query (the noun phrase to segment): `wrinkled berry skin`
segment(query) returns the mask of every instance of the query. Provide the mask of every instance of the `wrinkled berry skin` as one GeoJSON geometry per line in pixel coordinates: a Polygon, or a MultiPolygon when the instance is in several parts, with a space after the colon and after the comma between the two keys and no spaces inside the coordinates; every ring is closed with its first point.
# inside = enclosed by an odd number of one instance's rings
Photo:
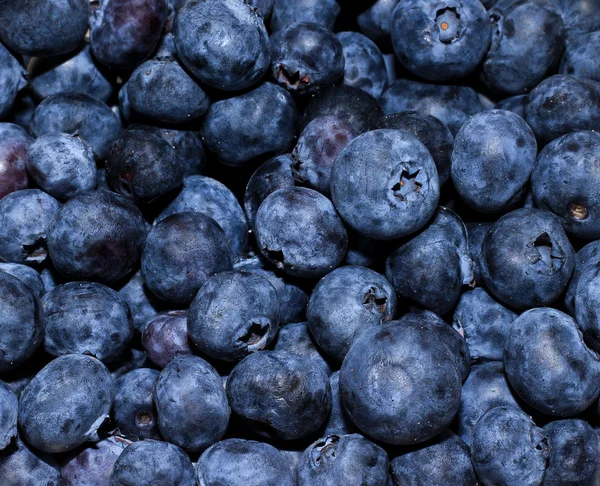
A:
{"type": "Polygon", "coordinates": [[[158,428],[158,422],[154,402],[154,389],[159,373],[156,369],[140,368],[125,374],[116,380],[114,384],[115,394],[113,408],[111,415],[115,425],[124,436],[134,440],[153,439],[159,440],[161,438],[158,428]]]}
{"type": "Polygon", "coordinates": [[[485,289],[478,287],[469,292],[463,293],[455,309],[453,317],[453,327],[463,335],[469,346],[469,350],[472,361],[502,361],[504,352],[504,344],[511,324],[516,319],[517,315],[491,297],[485,289]]]}
{"type": "Polygon", "coordinates": [[[160,123],[183,124],[195,121],[203,115],[209,107],[210,101],[208,97],[197,82],[189,76],[176,60],[172,58],[158,58],[144,62],[138,66],[127,82],[126,87],[131,107],[139,114],[150,120],[160,123]]]}
{"type": "Polygon", "coordinates": [[[305,486],[316,484],[327,486],[334,486],[344,484],[362,484],[376,486],[386,486],[388,479],[389,460],[386,452],[380,447],[359,434],[352,434],[348,435],[328,435],[310,445],[304,452],[299,467],[298,473],[299,485],[305,486]]]}
{"type": "Polygon", "coordinates": [[[509,406],[501,406],[489,410],[479,421],[474,430],[471,448],[471,458],[475,472],[480,480],[486,485],[507,484],[518,484],[524,486],[542,486],[546,465],[550,452],[547,440],[547,435],[544,429],[538,428],[530,417],[517,408],[509,406]]]}
{"type": "Polygon", "coordinates": [[[202,451],[222,438],[227,428],[231,411],[219,376],[213,367],[201,358],[194,356],[179,356],[170,362],[160,373],[155,386],[155,398],[160,432],[164,438],[188,451],[202,451]]]}
{"type": "Polygon", "coordinates": [[[314,190],[305,188],[278,189],[265,199],[257,212],[255,225],[256,241],[264,257],[279,269],[290,275],[301,277],[320,277],[337,267],[343,260],[347,247],[347,233],[331,202],[324,196],[314,190]]]}
{"type": "Polygon", "coordinates": [[[0,381],[0,409],[2,412],[0,415],[0,451],[6,449],[12,440],[17,437],[18,403],[18,398],[8,387],[4,382],[0,381]]]}
{"type": "Polygon", "coordinates": [[[39,312],[39,304],[31,289],[22,281],[5,272],[0,272],[0,304],[0,371],[5,371],[15,368],[29,358],[35,351],[42,341],[43,325],[39,312]]]}
{"type": "Polygon", "coordinates": [[[18,60],[0,43],[0,118],[4,118],[9,112],[13,106],[17,98],[17,94],[26,84],[25,76],[26,72],[18,60]]]}
{"type": "MultiPolygon", "coordinates": [[[[331,368],[326,360],[322,351],[315,343],[309,330],[306,322],[296,322],[294,323],[288,323],[280,328],[272,347],[273,351],[285,351],[300,356],[306,357],[319,363],[328,375],[331,374],[331,368]]],[[[333,395],[333,386],[332,388],[332,397],[333,395]]]]}
{"type": "Polygon", "coordinates": [[[214,444],[202,454],[196,467],[196,478],[200,485],[226,484],[230,486],[294,486],[296,483],[282,453],[271,445],[261,442],[232,438],[214,444]]]}
{"type": "Polygon", "coordinates": [[[472,72],[480,63],[489,47],[491,34],[490,23],[485,9],[478,0],[401,0],[394,9],[391,21],[391,38],[396,55],[405,68],[423,78],[432,81],[446,81],[463,77],[472,72]]]}
{"type": "Polygon", "coordinates": [[[327,116],[314,119],[305,127],[298,139],[297,143],[292,152],[293,163],[292,167],[294,179],[300,184],[305,185],[326,195],[330,194],[330,181],[331,169],[337,156],[341,151],[357,134],[353,128],[348,122],[333,116],[327,116]]]}
{"type": "Polygon", "coordinates": [[[21,433],[28,443],[41,450],[53,453],[63,452],[73,449],[94,437],[97,430],[108,415],[113,401],[113,381],[106,367],[97,359],[84,355],[73,354],[61,356],[50,362],[30,381],[21,394],[19,409],[19,424],[21,433]]]}
{"type": "Polygon", "coordinates": [[[44,348],[50,355],[57,356],[73,353],[89,354],[104,362],[112,361],[125,352],[134,330],[129,307],[121,295],[104,285],[92,282],[69,282],[54,289],[46,294],[40,301],[45,332],[44,337],[44,348]]]}
{"type": "Polygon", "coordinates": [[[455,354],[440,338],[440,332],[424,317],[407,319],[403,322],[394,321],[388,324],[367,329],[357,338],[347,354],[340,371],[340,393],[344,407],[353,423],[371,438],[391,444],[413,444],[424,441],[436,435],[449,425],[458,410],[460,402],[461,375],[455,354]],[[403,385],[410,382],[410,388],[403,385]]]}
{"type": "Polygon", "coordinates": [[[260,14],[248,4],[234,0],[192,0],[185,3],[178,12],[173,27],[174,40],[178,55],[182,62],[200,81],[209,86],[226,91],[242,90],[256,84],[268,70],[270,55],[269,37],[260,14]]]}
{"type": "Polygon", "coordinates": [[[36,298],[41,298],[46,291],[44,284],[40,275],[36,270],[24,264],[9,263],[5,262],[0,262],[0,271],[5,272],[21,280],[33,293],[36,298]]]}
{"type": "Polygon", "coordinates": [[[89,9],[88,2],[84,0],[28,0],[21,2],[15,2],[11,0],[1,0],[0,5],[0,40],[8,47],[19,54],[31,56],[48,57],[67,53],[76,49],[83,39],[88,28],[88,21],[89,9]]]}
{"type": "Polygon", "coordinates": [[[558,216],[567,232],[579,238],[592,239],[600,238],[600,204],[598,191],[600,162],[600,134],[592,131],[580,131],[570,133],[550,142],[540,153],[532,174],[531,183],[534,198],[537,207],[552,212],[558,216]],[[560,180],[562,184],[556,184],[560,180]]]}
{"type": "Polygon", "coordinates": [[[231,252],[224,232],[213,219],[199,213],[188,213],[173,214],[154,226],[148,235],[144,245],[141,264],[144,280],[149,289],[158,297],[169,302],[186,304],[190,303],[203,283],[213,274],[231,269],[232,263],[231,252]]]}
{"type": "Polygon", "coordinates": [[[507,336],[504,358],[506,373],[513,388],[524,401],[537,410],[548,415],[563,417],[576,415],[590,406],[598,396],[597,382],[600,377],[600,361],[595,353],[587,347],[575,321],[568,315],[551,308],[536,308],[521,314],[513,323],[507,336]],[[548,356],[557,357],[549,361],[548,356]]]}
{"type": "Polygon", "coordinates": [[[381,107],[378,101],[364,90],[344,85],[338,85],[323,89],[311,98],[307,105],[300,122],[300,127],[302,130],[313,120],[318,117],[325,116],[335,116],[348,122],[355,130],[359,135],[374,128],[375,123],[382,114],[381,107]]]}
{"type": "Polygon", "coordinates": [[[17,125],[10,123],[0,123],[0,199],[12,192],[24,189],[28,187],[28,178],[26,169],[26,165],[29,147],[34,140],[24,129],[17,125]]]}
{"type": "Polygon", "coordinates": [[[357,266],[343,266],[331,272],[321,279],[312,292],[307,310],[307,320],[312,335],[320,347],[341,363],[355,339],[366,329],[377,326],[394,318],[396,310],[396,295],[393,287],[383,276],[368,268],[357,266]]]}
{"type": "Polygon", "coordinates": [[[108,152],[113,142],[119,135],[121,131],[121,123],[113,111],[103,102],[85,94],[60,93],[47,98],[39,104],[34,113],[30,126],[31,133],[37,137],[48,134],[64,133],[73,134],[77,132],[92,148],[97,161],[103,160],[108,152]]]}
{"type": "Polygon", "coordinates": [[[467,445],[457,436],[450,432],[442,433],[440,437],[420,448],[408,451],[398,456],[391,461],[391,473],[396,483],[408,486],[418,486],[428,484],[450,484],[458,486],[474,486],[478,484],[471,462],[470,455],[467,445]]]}
{"type": "Polygon", "coordinates": [[[468,240],[466,228],[456,213],[444,207],[440,206],[429,224],[423,232],[408,241],[387,257],[386,264],[386,276],[394,287],[399,298],[409,300],[440,315],[447,313],[455,306],[465,285],[473,286],[473,274],[471,257],[468,250],[468,240]]]}
{"type": "Polygon", "coordinates": [[[119,293],[128,304],[131,311],[134,328],[139,331],[143,331],[148,323],[162,308],[162,304],[150,291],[145,285],[141,271],[138,271],[130,277],[118,291],[119,293]]]}
{"type": "Polygon", "coordinates": [[[567,133],[578,130],[600,130],[600,83],[592,80],[561,74],[547,78],[535,87],[528,96],[525,119],[541,143],[545,144],[567,133]]]}
{"type": "Polygon", "coordinates": [[[473,431],[479,419],[490,409],[500,406],[511,406],[519,409],[520,405],[516,401],[515,394],[511,389],[504,371],[504,364],[500,361],[483,362],[472,367],[469,376],[463,385],[461,396],[461,403],[456,419],[456,432],[467,445],[471,445],[473,431]]]}
{"type": "Polygon", "coordinates": [[[423,227],[434,214],[439,197],[439,183],[435,163],[425,146],[409,133],[396,130],[381,129],[365,133],[352,140],[337,157],[331,172],[331,190],[332,200],[341,217],[352,229],[365,236],[375,239],[385,240],[398,238],[411,234],[423,227]],[[385,158],[379,156],[380,152],[388,154],[385,158]],[[365,174],[369,174],[367,180],[365,174]]]}
{"type": "Polygon", "coordinates": [[[340,6],[336,0],[307,0],[300,2],[290,2],[286,0],[275,0],[274,3],[270,23],[270,29],[272,33],[279,31],[294,23],[303,22],[317,23],[329,30],[333,30],[336,19],[340,12],[340,6]]]}
{"type": "Polygon", "coordinates": [[[562,74],[569,74],[584,78],[592,79],[596,81],[600,81],[600,63],[598,57],[598,47],[600,44],[600,32],[594,32],[580,36],[573,40],[567,47],[563,55],[559,72],[562,74]]]}
{"type": "Polygon", "coordinates": [[[156,485],[167,486],[195,486],[196,484],[193,466],[185,452],[175,445],[168,442],[148,440],[131,443],[116,460],[110,481],[110,486],[127,486],[131,485],[146,486],[156,485]]]}
{"type": "Polygon", "coordinates": [[[77,195],[62,206],[48,229],[47,244],[51,260],[58,271],[69,278],[77,280],[99,280],[103,282],[115,282],[123,278],[131,272],[139,262],[142,246],[147,233],[146,224],[140,212],[132,202],[117,194],[107,191],[93,191],[77,195]]]}
{"type": "Polygon", "coordinates": [[[265,82],[253,90],[241,95],[218,101],[212,104],[204,118],[201,130],[202,141],[206,150],[215,155],[220,162],[226,165],[237,167],[246,165],[256,158],[277,155],[289,149],[295,135],[297,116],[295,102],[289,93],[273,83],[265,82]]]}
{"type": "Polygon", "coordinates": [[[344,72],[344,56],[341,43],[334,34],[321,25],[313,22],[300,22],[288,25],[272,35],[270,40],[272,53],[271,58],[271,73],[277,82],[289,91],[298,93],[313,92],[321,86],[331,85],[340,79],[344,72]]]}
{"type": "Polygon", "coordinates": [[[180,186],[183,182],[185,167],[172,145],[157,134],[133,128],[129,128],[114,142],[106,160],[107,180],[110,186],[117,192],[124,196],[142,202],[149,202],[180,186]]]}
{"type": "Polygon", "coordinates": [[[93,11],[90,20],[90,45],[95,58],[108,67],[116,69],[130,70],[149,56],[157,44],[167,17],[167,5],[165,0],[101,0],[97,9],[93,11]]]}
{"type": "Polygon", "coordinates": [[[178,356],[195,354],[196,349],[188,337],[187,326],[187,311],[167,311],[158,314],[149,320],[142,333],[142,344],[150,360],[161,369],[178,356]]]}
{"type": "Polygon", "coordinates": [[[212,178],[196,175],[185,178],[183,182],[183,189],[173,201],[164,210],[157,218],[156,223],[173,214],[187,212],[199,212],[213,219],[222,228],[226,235],[235,260],[239,260],[246,251],[248,246],[248,229],[244,213],[234,194],[223,184],[212,178]]]}
{"type": "Polygon", "coordinates": [[[47,256],[47,237],[49,229],[61,206],[59,202],[51,196],[38,189],[25,189],[20,191],[12,192],[0,200],[0,227],[4,228],[0,235],[0,256],[3,260],[15,263],[35,264],[43,262],[47,256]]]}
{"type": "Polygon", "coordinates": [[[52,457],[29,448],[20,438],[17,438],[13,444],[0,453],[0,475],[3,479],[3,485],[8,486],[27,486],[31,485],[50,486],[62,486],[59,469],[52,457]]]}
{"type": "Polygon", "coordinates": [[[525,196],[525,191],[536,160],[537,145],[533,132],[523,119],[511,112],[500,110],[487,110],[474,116],[463,125],[456,137],[452,154],[451,174],[454,185],[461,198],[472,208],[480,212],[495,213],[511,209],[519,205],[525,196]]]}
{"type": "Polygon", "coordinates": [[[383,93],[379,100],[386,116],[405,111],[414,111],[421,115],[431,115],[436,117],[446,125],[454,136],[470,117],[484,109],[475,91],[471,87],[456,85],[445,85],[429,84],[406,79],[399,79],[387,89],[383,93]]]}
{"type": "Polygon", "coordinates": [[[246,357],[232,370],[227,382],[227,396],[233,412],[246,421],[250,427],[262,436],[290,440],[306,437],[315,432],[324,424],[331,410],[331,391],[327,374],[319,363],[305,357],[301,357],[285,351],[259,351],[246,357]]]}
{"type": "Polygon", "coordinates": [[[85,448],[73,456],[62,466],[61,473],[62,486],[104,486],[110,484],[110,478],[115,463],[117,459],[122,452],[131,442],[118,436],[111,436],[85,448]]]}
{"type": "Polygon", "coordinates": [[[575,265],[575,253],[558,219],[550,213],[540,210],[523,208],[511,212],[499,219],[486,234],[483,241],[480,257],[481,270],[484,282],[492,295],[510,307],[520,310],[548,305],[556,300],[566,287],[575,265]]]}
{"type": "Polygon", "coordinates": [[[405,131],[415,136],[429,151],[435,163],[437,169],[440,186],[446,183],[450,177],[450,169],[454,138],[449,129],[437,118],[431,115],[420,115],[414,111],[406,111],[399,113],[385,116],[379,119],[375,128],[380,129],[392,129],[405,131]]]}
{"type": "Polygon", "coordinates": [[[189,336],[196,346],[205,354],[215,359],[230,361],[236,361],[253,352],[264,349],[270,345],[276,337],[279,326],[279,300],[276,290],[267,279],[252,272],[222,272],[209,278],[200,289],[190,306],[187,319],[189,336]]]}
{"type": "Polygon", "coordinates": [[[96,188],[96,166],[92,148],[77,134],[72,135],[64,134],[49,134],[38,137],[30,147],[27,168],[29,174],[38,186],[52,196],[60,200],[68,199],[79,193],[96,188]]]}

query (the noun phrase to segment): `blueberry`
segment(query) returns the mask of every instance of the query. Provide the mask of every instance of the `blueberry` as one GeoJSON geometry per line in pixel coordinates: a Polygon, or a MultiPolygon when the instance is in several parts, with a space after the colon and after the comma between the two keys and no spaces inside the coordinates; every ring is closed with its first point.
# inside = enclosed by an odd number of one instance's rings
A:
{"type": "Polygon", "coordinates": [[[600,81],[600,67],[598,54],[600,43],[600,31],[596,31],[588,34],[583,34],[572,41],[567,47],[562,58],[559,72],[562,74],[569,74],[584,78],[592,79],[596,81],[600,81]]]}
{"type": "Polygon", "coordinates": [[[452,152],[454,141],[454,137],[447,127],[437,118],[431,115],[421,115],[411,110],[381,117],[377,123],[376,128],[381,129],[392,129],[405,131],[415,136],[429,151],[435,163],[438,173],[438,177],[441,185],[445,184],[448,180],[450,176],[450,165],[452,152]]]}
{"type": "Polygon", "coordinates": [[[29,174],[35,183],[43,190],[54,197],[61,200],[68,199],[79,193],[96,188],[96,166],[92,148],[76,133],[72,135],[60,133],[39,136],[30,147],[27,168],[29,174]]]}
{"type": "Polygon", "coordinates": [[[254,273],[233,271],[220,273],[209,278],[199,290],[190,307],[187,319],[189,336],[196,346],[205,354],[215,359],[230,361],[237,361],[250,353],[265,349],[273,342],[279,327],[279,299],[275,289],[268,280],[254,273]]]}
{"type": "Polygon", "coordinates": [[[495,222],[484,238],[480,255],[480,267],[483,279],[492,295],[510,307],[520,310],[548,305],[556,300],[566,287],[575,265],[575,253],[558,219],[550,213],[541,210],[524,208],[510,212],[495,222]]]}
{"type": "Polygon", "coordinates": [[[424,83],[405,79],[400,79],[386,89],[379,100],[386,115],[407,111],[414,111],[421,115],[433,115],[447,126],[455,136],[461,127],[470,117],[483,110],[481,102],[475,91],[468,86],[452,85],[440,85],[424,83]]]}
{"type": "Polygon", "coordinates": [[[0,476],[2,478],[4,486],[62,486],[60,472],[53,458],[48,455],[30,449],[19,437],[17,440],[6,449],[0,453],[0,476]]]}
{"type": "Polygon", "coordinates": [[[237,167],[246,165],[258,157],[268,157],[284,152],[291,147],[295,133],[297,114],[294,100],[285,90],[270,82],[265,82],[250,92],[212,103],[205,117],[201,129],[202,141],[207,151],[215,155],[220,162],[226,165],[237,167]]]}
{"type": "Polygon", "coordinates": [[[598,303],[600,300],[600,294],[598,285],[600,280],[600,267],[596,261],[596,255],[593,255],[588,263],[581,270],[576,285],[573,302],[574,317],[576,318],[578,326],[583,333],[584,338],[587,345],[600,353],[600,316],[598,313],[598,303]]]}
{"type": "Polygon", "coordinates": [[[163,305],[151,292],[145,285],[141,271],[138,271],[130,277],[118,291],[121,296],[127,303],[131,311],[134,328],[139,331],[143,331],[146,326],[153,317],[162,309],[163,305]]]}
{"type": "Polygon", "coordinates": [[[480,267],[480,256],[483,240],[487,232],[491,227],[493,223],[466,223],[468,235],[469,250],[472,258],[473,266],[473,272],[474,282],[480,286],[483,282],[480,267]]]}
{"type": "Polygon", "coordinates": [[[117,194],[106,191],[94,191],[79,194],[68,201],[61,207],[47,232],[48,249],[53,264],[60,273],[72,279],[88,280],[100,280],[104,282],[115,282],[127,276],[138,264],[142,247],[147,231],[146,224],[140,212],[131,201],[117,194]]]}
{"type": "Polygon", "coordinates": [[[396,483],[408,486],[419,486],[429,484],[450,484],[458,486],[476,486],[478,483],[472,466],[468,447],[459,437],[450,432],[445,432],[432,442],[418,448],[400,454],[391,461],[391,472],[396,483]]]}
{"type": "Polygon", "coordinates": [[[197,82],[191,78],[175,59],[167,57],[168,58],[157,58],[144,62],[137,67],[127,82],[128,99],[133,109],[139,114],[152,121],[165,123],[180,124],[192,122],[200,118],[208,109],[210,102],[209,98],[197,82]]]}
{"type": "Polygon", "coordinates": [[[91,445],[76,453],[62,466],[61,472],[62,486],[102,486],[110,484],[110,477],[115,463],[117,459],[122,452],[131,442],[118,436],[114,436],[100,441],[95,444],[91,445]]]}
{"type": "Polygon", "coordinates": [[[273,35],[270,40],[271,44],[271,73],[278,83],[290,91],[299,93],[308,92],[313,92],[320,87],[333,84],[343,76],[344,70],[344,56],[341,43],[334,34],[321,25],[313,22],[299,22],[287,25],[273,35]]]}
{"type": "Polygon", "coordinates": [[[528,100],[528,95],[516,95],[509,97],[505,98],[497,103],[494,108],[500,110],[505,110],[510,111],[514,113],[524,119],[525,117],[525,111],[528,100]]]}
{"type": "Polygon", "coordinates": [[[303,129],[313,120],[318,117],[325,116],[335,116],[350,123],[358,134],[371,130],[382,113],[380,103],[372,96],[361,89],[345,85],[339,85],[323,89],[313,96],[307,105],[302,117],[299,128],[303,129]]]}
{"type": "Polygon", "coordinates": [[[570,316],[551,308],[536,308],[521,314],[513,323],[507,336],[504,358],[506,373],[512,386],[520,397],[528,404],[540,412],[550,415],[563,417],[576,415],[590,406],[598,396],[599,391],[596,385],[600,375],[600,359],[585,343],[576,323],[570,316]]]}
{"type": "Polygon", "coordinates": [[[316,432],[325,422],[331,410],[331,391],[327,374],[318,362],[309,358],[296,355],[288,351],[259,351],[244,358],[232,371],[227,382],[227,394],[232,411],[246,421],[252,429],[262,436],[289,440],[307,437],[316,432]]]}
{"type": "Polygon", "coordinates": [[[550,211],[558,216],[567,232],[577,237],[588,239],[600,238],[600,210],[596,189],[597,165],[600,159],[600,134],[592,131],[579,131],[567,134],[549,143],[539,155],[532,174],[531,183],[534,199],[537,207],[550,211]],[[563,182],[558,185],[556,181],[563,182]]]}
{"type": "Polygon", "coordinates": [[[383,442],[395,444],[412,444],[424,441],[438,434],[449,425],[459,408],[461,387],[461,375],[456,356],[440,339],[440,333],[424,318],[410,318],[404,322],[395,321],[388,324],[367,329],[357,338],[347,354],[340,371],[340,393],[344,407],[353,423],[369,437],[383,442]]]}
{"type": "Polygon", "coordinates": [[[256,84],[268,70],[270,54],[269,38],[262,19],[258,12],[246,3],[238,0],[192,0],[185,3],[176,16],[173,28],[174,40],[178,55],[183,64],[202,82],[217,89],[228,91],[241,90],[256,84]]]}
{"type": "Polygon", "coordinates": [[[65,133],[72,134],[76,132],[91,146],[97,160],[103,160],[108,152],[113,142],[119,135],[121,131],[121,124],[118,118],[106,104],[86,94],[61,93],[46,98],[35,110],[30,126],[31,133],[37,137],[49,134],[65,133]]]}
{"type": "Polygon", "coordinates": [[[387,84],[387,72],[383,55],[375,43],[366,36],[360,33],[347,31],[335,34],[342,45],[345,62],[343,84],[364,90],[375,98],[379,98],[387,84]]]}
{"type": "Polygon", "coordinates": [[[366,329],[382,324],[394,318],[396,310],[396,295],[393,287],[383,276],[372,270],[358,266],[345,266],[331,272],[321,279],[312,292],[307,310],[308,324],[312,335],[321,348],[341,363],[355,339],[366,329]]]}
{"type": "Polygon", "coordinates": [[[298,139],[297,143],[292,152],[293,163],[292,168],[294,179],[300,184],[305,185],[326,195],[330,194],[330,179],[332,166],[337,156],[350,141],[358,135],[348,121],[332,116],[314,118],[304,129],[298,139]]]}
{"type": "Polygon", "coordinates": [[[516,400],[514,393],[511,389],[504,371],[503,362],[493,361],[479,364],[472,367],[469,375],[462,388],[460,408],[456,420],[456,432],[467,445],[471,445],[473,431],[479,419],[489,410],[495,407],[504,406],[520,407],[516,400]]]}
{"type": "Polygon", "coordinates": [[[316,277],[323,276],[341,263],[347,249],[347,236],[346,231],[331,202],[324,196],[313,190],[305,188],[279,189],[269,195],[262,203],[256,215],[255,230],[257,243],[264,257],[279,269],[291,275],[302,277],[316,277]]]}
{"type": "Polygon", "coordinates": [[[34,269],[26,265],[13,263],[0,262],[0,271],[6,272],[22,281],[33,293],[35,297],[39,299],[46,291],[40,274],[34,269]]]}
{"type": "Polygon", "coordinates": [[[223,438],[230,418],[230,407],[219,376],[213,367],[201,358],[194,356],[179,356],[171,361],[160,373],[155,386],[155,398],[160,432],[165,439],[189,451],[202,451],[223,438]]]}
{"type": "Polygon", "coordinates": [[[59,202],[51,196],[38,189],[25,189],[20,191],[12,192],[0,200],[0,226],[3,230],[0,236],[0,257],[8,262],[33,264],[43,262],[47,256],[47,244],[46,239],[49,234],[49,229],[61,206],[59,202]]]}
{"type": "Polygon", "coordinates": [[[354,230],[367,237],[384,240],[398,238],[411,234],[423,227],[433,215],[439,198],[439,183],[434,162],[425,146],[409,133],[397,130],[381,129],[365,133],[352,140],[337,157],[332,169],[331,178],[331,191],[333,203],[343,219],[354,230]],[[387,157],[380,157],[379,153],[386,153],[387,157]]]}
{"type": "Polygon", "coordinates": [[[332,408],[325,427],[324,432],[324,436],[333,435],[339,435],[352,434],[356,432],[356,428],[348,416],[343,406],[340,393],[339,380],[340,371],[336,371],[330,375],[330,382],[332,397],[332,408]]]}
{"type": "Polygon", "coordinates": [[[223,184],[214,179],[198,175],[194,175],[184,179],[183,188],[177,196],[155,220],[159,222],[173,214],[188,212],[196,212],[201,213],[215,220],[223,230],[226,235],[235,260],[239,259],[247,249],[248,243],[248,229],[244,213],[234,194],[223,184]]]}
{"type": "Polygon", "coordinates": [[[248,0],[247,3],[254,8],[255,8],[262,18],[266,20],[270,18],[271,16],[275,1],[276,0],[248,0]]]}
{"type": "MultiPolygon", "coordinates": [[[[329,376],[331,373],[331,369],[322,352],[315,343],[310,333],[306,322],[295,322],[286,324],[280,328],[276,338],[272,347],[274,351],[283,351],[303,357],[307,357],[313,361],[319,363],[329,376]]],[[[332,398],[333,396],[333,386],[332,388],[332,398]]]]}
{"type": "Polygon", "coordinates": [[[457,303],[464,285],[473,285],[473,274],[471,257],[468,250],[468,242],[466,228],[456,213],[444,207],[440,206],[430,223],[423,232],[411,239],[389,255],[386,264],[386,276],[395,288],[399,298],[406,299],[441,315],[450,311],[457,303]]]}
{"type": "Polygon", "coordinates": [[[50,96],[66,92],[86,94],[106,103],[109,99],[113,91],[111,76],[102,69],[92,56],[90,47],[86,44],[78,50],[68,55],[38,60],[33,66],[30,82],[30,86],[35,97],[42,100],[50,96]]]}
{"type": "Polygon", "coordinates": [[[471,457],[474,469],[480,481],[487,485],[495,485],[500,484],[509,485],[538,486],[542,484],[546,467],[546,462],[550,454],[546,432],[536,426],[531,418],[517,408],[509,406],[499,406],[488,411],[478,422],[474,430],[471,448],[471,457]]]}
{"type": "MultiPolygon", "coordinates": [[[[597,240],[589,243],[579,250],[576,255],[575,268],[564,296],[564,304],[569,314],[574,315],[575,313],[575,301],[579,282],[583,272],[592,267],[597,266],[600,262],[600,241],[597,240]]],[[[586,276],[591,277],[594,272],[588,272],[586,276]]]]}
{"type": "Polygon", "coordinates": [[[295,2],[287,0],[275,0],[273,5],[270,26],[271,32],[274,33],[285,28],[294,23],[303,22],[310,22],[320,24],[329,30],[333,30],[336,19],[340,12],[340,6],[336,0],[326,0],[322,1],[316,0],[311,0],[300,2],[295,2]]]}
{"type": "Polygon", "coordinates": [[[19,408],[19,422],[20,430],[27,442],[41,451],[56,453],[71,450],[89,440],[94,440],[97,430],[108,416],[113,400],[113,384],[111,376],[105,366],[95,358],[77,354],[71,354],[57,358],[44,367],[29,383],[21,394],[19,408]]]}
{"type": "Polygon", "coordinates": [[[36,104],[29,90],[20,90],[17,94],[12,110],[8,119],[8,121],[13,123],[25,129],[28,129],[36,107],[36,104]]]}
{"type": "Polygon", "coordinates": [[[130,70],[149,56],[157,44],[167,17],[167,4],[165,0],[100,0],[98,6],[92,13],[90,20],[90,43],[93,54],[103,64],[111,68],[117,69],[130,70]]]}
{"type": "Polygon", "coordinates": [[[579,37],[587,33],[600,30],[600,6],[593,0],[556,0],[556,4],[562,11],[562,16],[566,31],[567,43],[576,42],[579,37]]]}
{"type": "Polygon", "coordinates": [[[533,89],[528,97],[525,119],[532,129],[539,141],[545,144],[563,135],[576,130],[600,130],[600,83],[589,79],[580,78],[570,75],[554,75],[544,80],[533,89]]]}
{"type": "Polygon", "coordinates": [[[17,125],[10,123],[0,123],[0,199],[12,192],[27,188],[28,186],[28,179],[26,169],[26,165],[29,147],[34,140],[24,129],[17,125]]]}
{"type": "Polygon", "coordinates": [[[157,417],[154,401],[154,387],[159,375],[158,371],[147,368],[140,368],[125,374],[116,380],[114,384],[115,394],[113,407],[111,415],[115,425],[122,434],[135,440],[152,439],[160,440],[160,434],[158,430],[157,417]]]}
{"type": "Polygon", "coordinates": [[[396,55],[405,68],[423,78],[432,81],[446,81],[463,77],[472,72],[482,60],[490,44],[491,31],[489,21],[485,9],[478,0],[453,0],[437,1],[401,0],[394,9],[391,21],[391,38],[396,55]]]}
{"type": "Polygon", "coordinates": [[[0,4],[0,40],[8,47],[18,53],[23,55],[44,57],[60,55],[75,50],[84,38],[88,27],[89,3],[84,0],[28,0],[18,3],[8,0],[3,0],[0,4]]]}
{"type": "Polygon", "coordinates": [[[195,354],[195,348],[188,337],[187,326],[187,311],[166,311],[158,314],[149,320],[142,333],[142,344],[147,353],[150,360],[161,369],[178,356],[195,354]]]}
{"type": "Polygon", "coordinates": [[[0,414],[0,450],[6,449],[17,436],[18,404],[18,398],[9,388],[4,382],[0,381],[0,410],[2,411],[0,414]]]}
{"type": "Polygon", "coordinates": [[[27,83],[25,76],[27,73],[23,68],[19,61],[0,43],[0,117],[5,117],[9,112],[13,106],[17,98],[17,94],[27,83]]]}
{"type": "Polygon", "coordinates": [[[453,317],[453,326],[467,341],[472,361],[502,361],[504,352],[504,344],[511,324],[517,318],[516,314],[492,298],[485,289],[479,287],[462,295],[455,309],[453,317]]]}
{"type": "Polygon", "coordinates": [[[101,284],[90,282],[69,282],[54,289],[46,294],[40,302],[45,332],[44,339],[44,349],[53,356],[75,353],[87,354],[95,357],[104,362],[113,361],[126,350],[134,331],[130,309],[120,294],[101,284]]]}
{"type": "Polygon", "coordinates": [[[352,485],[386,486],[388,477],[389,461],[387,454],[382,448],[359,434],[341,435],[334,434],[323,437],[309,446],[304,452],[298,472],[300,486],[317,484],[325,486],[352,485]]]}
{"type": "Polygon", "coordinates": [[[584,420],[572,419],[551,422],[544,427],[547,437],[550,453],[544,479],[544,486],[572,486],[597,483],[600,478],[600,442],[596,430],[584,420]]]}
{"type": "Polygon", "coordinates": [[[513,2],[506,8],[499,8],[499,4],[490,11],[492,29],[492,42],[482,66],[482,77],[485,83],[493,89],[510,94],[518,94],[525,93],[536,86],[550,73],[555,70],[560,60],[564,47],[564,29],[562,20],[558,11],[552,7],[552,3],[541,0],[535,0],[526,2],[513,2]]]}
{"type": "Polygon", "coordinates": [[[366,9],[357,16],[357,22],[360,29],[365,35],[375,42],[386,47],[391,46],[391,22],[393,11],[400,0],[376,0],[366,9]]]}
{"type": "Polygon", "coordinates": [[[193,465],[183,450],[171,443],[152,440],[143,440],[145,441],[134,442],[125,449],[116,460],[110,481],[110,486],[151,486],[155,485],[168,486],[196,486],[193,465]]]}
{"type": "Polygon", "coordinates": [[[214,220],[200,213],[188,213],[177,213],[166,218],[152,228],[145,242],[141,263],[144,280],[149,289],[158,297],[169,302],[186,304],[191,302],[199,289],[212,274],[231,269],[231,252],[224,232],[214,220]]]}
{"type": "Polygon", "coordinates": [[[496,110],[487,110],[474,116],[463,125],[456,137],[452,154],[451,176],[455,187],[461,198],[472,208],[478,211],[491,213],[502,212],[518,207],[524,197],[525,190],[535,163],[537,152],[537,145],[533,132],[524,120],[510,111],[496,110]]]}
{"type": "Polygon", "coordinates": [[[248,181],[244,196],[244,209],[249,225],[254,228],[256,214],[260,206],[266,197],[278,189],[291,188],[295,187],[295,182],[292,168],[293,164],[293,160],[290,154],[284,154],[273,158],[261,164],[252,175],[248,181]]]}
{"type": "Polygon", "coordinates": [[[281,452],[268,444],[254,441],[232,438],[214,444],[201,455],[196,468],[196,478],[200,485],[216,485],[221,484],[231,486],[291,486],[296,484],[281,452]]]}

